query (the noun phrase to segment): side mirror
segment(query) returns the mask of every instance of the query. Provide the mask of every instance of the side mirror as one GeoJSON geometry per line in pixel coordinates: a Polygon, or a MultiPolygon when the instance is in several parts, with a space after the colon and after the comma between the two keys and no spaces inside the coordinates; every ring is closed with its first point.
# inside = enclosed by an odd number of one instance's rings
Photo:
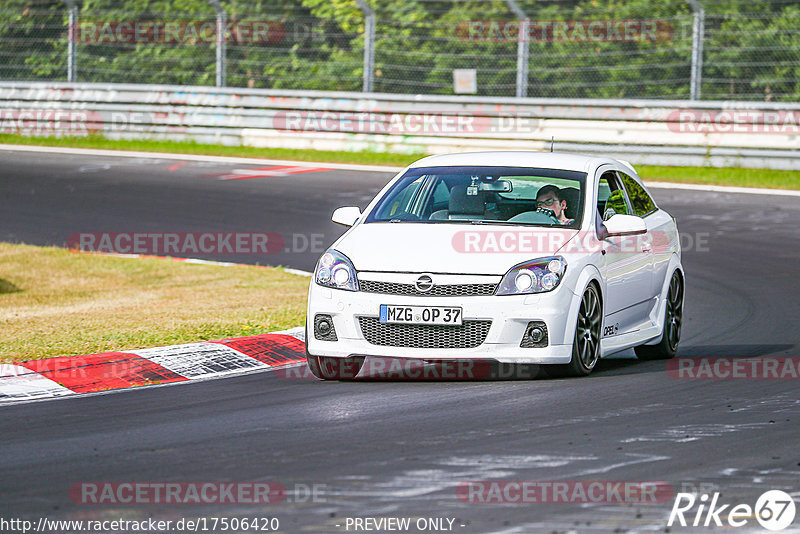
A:
{"type": "Polygon", "coordinates": [[[357,207],[350,206],[348,207],[341,207],[336,209],[333,213],[331,219],[334,223],[349,227],[352,226],[361,215],[361,210],[357,207]]]}
{"type": "Polygon", "coordinates": [[[620,236],[628,236],[645,234],[647,230],[644,220],[636,216],[620,214],[615,214],[604,222],[607,232],[607,237],[620,236]]]}

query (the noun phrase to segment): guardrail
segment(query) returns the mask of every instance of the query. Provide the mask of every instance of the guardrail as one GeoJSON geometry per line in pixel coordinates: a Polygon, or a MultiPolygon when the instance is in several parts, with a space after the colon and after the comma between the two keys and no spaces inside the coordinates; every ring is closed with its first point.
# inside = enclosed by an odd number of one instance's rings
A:
{"type": "Polygon", "coordinates": [[[329,150],[362,150],[410,153],[437,153],[470,150],[549,150],[553,138],[558,151],[611,155],[636,164],[734,166],[800,170],[800,104],[708,101],[531,99],[408,95],[140,85],[0,82],[0,132],[34,135],[87,135],[94,132],[112,139],[167,139],[238,145],[329,150]]]}

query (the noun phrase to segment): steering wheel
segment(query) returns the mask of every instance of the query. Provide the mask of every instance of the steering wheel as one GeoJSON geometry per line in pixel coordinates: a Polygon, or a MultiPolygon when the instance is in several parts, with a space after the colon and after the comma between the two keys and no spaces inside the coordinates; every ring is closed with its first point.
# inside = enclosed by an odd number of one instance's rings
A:
{"type": "Polygon", "coordinates": [[[559,220],[555,215],[554,211],[548,208],[542,207],[538,207],[536,211],[540,213],[542,213],[546,215],[552,219],[553,224],[561,224],[559,220]]]}

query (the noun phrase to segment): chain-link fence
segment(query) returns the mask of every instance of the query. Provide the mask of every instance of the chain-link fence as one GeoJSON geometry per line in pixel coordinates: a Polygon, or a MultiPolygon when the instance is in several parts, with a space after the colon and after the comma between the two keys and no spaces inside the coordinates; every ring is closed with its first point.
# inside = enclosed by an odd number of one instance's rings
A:
{"type": "Polygon", "coordinates": [[[4,0],[0,8],[0,79],[195,85],[400,93],[581,98],[687,98],[792,101],[800,96],[800,2],[783,0],[748,3],[733,0],[670,0],[654,3],[647,0],[323,0],[145,0],[124,3],[117,0],[4,0]]]}

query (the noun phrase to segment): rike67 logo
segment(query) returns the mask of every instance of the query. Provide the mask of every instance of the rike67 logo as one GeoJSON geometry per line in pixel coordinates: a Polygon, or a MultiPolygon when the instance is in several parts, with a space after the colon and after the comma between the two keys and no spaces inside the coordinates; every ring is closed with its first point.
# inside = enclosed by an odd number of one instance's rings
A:
{"type": "Polygon", "coordinates": [[[754,506],[744,503],[734,505],[720,503],[720,493],[715,491],[709,500],[709,494],[703,494],[698,497],[691,493],[677,493],[674,503],[666,526],[672,527],[673,525],[699,527],[755,527],[751,522],[754,517],[762,528],[772,531],[784,530],[794,522],[796,510],[794,500],[788,493],[780,490],[769,490],[762,494],[757,500],[754,506]]]}

